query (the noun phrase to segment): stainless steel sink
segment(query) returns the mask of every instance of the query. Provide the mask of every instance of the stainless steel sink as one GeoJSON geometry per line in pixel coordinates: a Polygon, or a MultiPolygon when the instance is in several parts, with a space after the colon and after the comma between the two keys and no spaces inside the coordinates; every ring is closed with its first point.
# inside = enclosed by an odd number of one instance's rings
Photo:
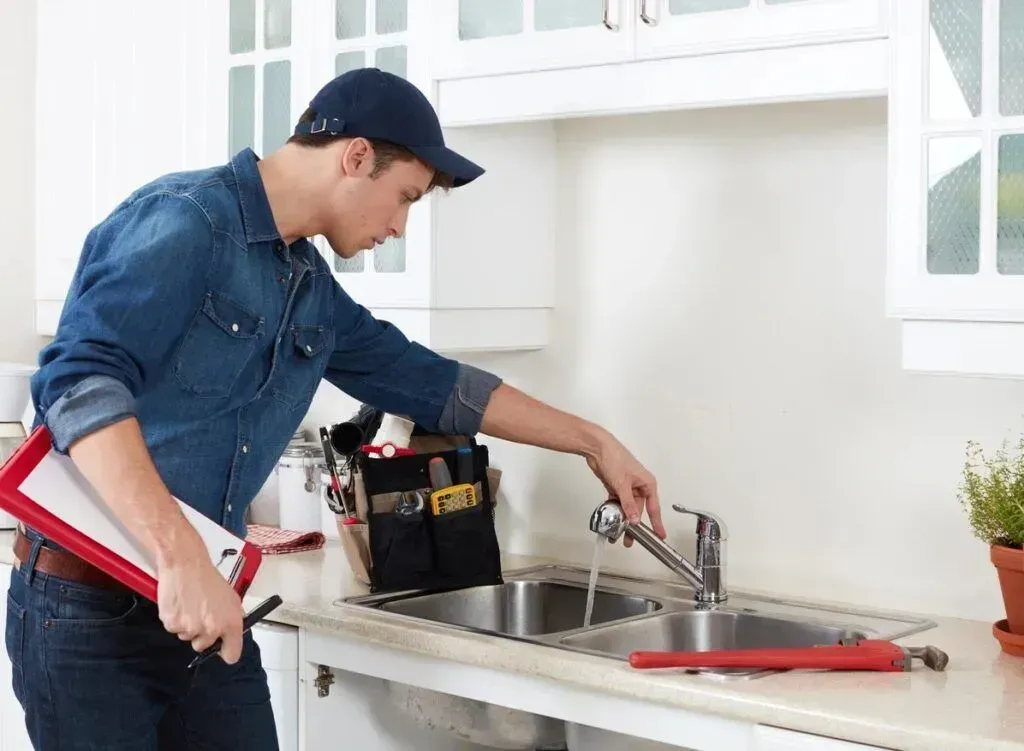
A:
{"type": "MultiPolygon", "coordinates": [[[[644,579],[606,572],[599,574],[591,625],[583,626],[589,571],[575,566],[543,565],[505,572],[503,585],[474,587],[446,592],[411,591],[350,597],[337,603],[379,609],[400,618],[444,624],[448,628],[489,634],[559,650],[569,650],[624,662],[633,650],[699,650],[761,647],[791,647],[838,643],[843,637],[895,639],[934,627],[933,621],[894,613],[874,613],[853,609],[837,609],[818,604],[732,592],[725,604],[696,603],[693,590],[687,583],[644,579]]],[[[560,720],[401,684],[388,684],[395,704],[427,727],[444,728],[453,735],[480,744],[509,749],[565,748],[565,726],[560,720]]],[[[710,669],[698,671],[704,676],[720,680],[752,679],[778,671],[746,669],[710,669]]]]}
{"type": "MultiPolygon", "coordinates": [[[[576,633],[563,638],[560,644],[615,658],[627,658],[631,652],[638,650],[669,651],[700,651],[763,648],[807,647],[838,644],[844,638],[867,638],[868,630],[849,626],[818,623],[721,609],[668,613],[664,617],[644,619],[576,633]]],[[[752,676],[762,671],[755,669],[715,669],[696,670],[722,676],[752,676]]]]}
{"type": "MultiPolygon", "coordinates": [[[[586,588],[574,583],[533,580],[517,580],[498,585],[475,587],[467,589],[384,600],[379,605],[380,609],[442,623],[461,626],[502,635],[533,636],[569,631],[583,626],[587,593],[586,588]]],[[[598,624],[657,611],[662,607],[658,601],[639,595],[617,593],[602,589],[595,593],[591,623],[598,624]]]]}

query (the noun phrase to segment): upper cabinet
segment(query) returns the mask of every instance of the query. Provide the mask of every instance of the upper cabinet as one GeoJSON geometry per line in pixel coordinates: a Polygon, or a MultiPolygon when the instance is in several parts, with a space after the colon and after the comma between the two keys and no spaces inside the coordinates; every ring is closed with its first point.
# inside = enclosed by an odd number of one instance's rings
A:
{"type": "Polygon", "coordinates": [[[640,22],[637,26],[637,57],[662,57],[670,55],[733,51],[868,38],[885,34],[887,3],[876,0],[637,0],[640,22]]]}
{"type": "Polygon", "coordinates": [[[451,125],[520,121],[529,119],[613,114],[695,106],[715,106],[837,97],[884,95],[888,84],[887,48],[889,0],[433,0],[432,73],[438,81],[442,121],[451,125]]]}
{"type": "Polygon", "coordinates": [[[627,12],[627,6],[634,0],[434,0],[432,34],[434,75],[441,79],[609,63],[627,60],[633,56],[635,15],[627,12]]]}
{"type": "Polygon", "coordinates": [[[891,315],[904,319],[904,365],[913,370],[1000,375],[1024,375],[1024,325],[1024,280],[1024,4],[1017,0],[902,0],[894,4],[893,75],[891,98],[890,227],[888,307],[891,315]]]}

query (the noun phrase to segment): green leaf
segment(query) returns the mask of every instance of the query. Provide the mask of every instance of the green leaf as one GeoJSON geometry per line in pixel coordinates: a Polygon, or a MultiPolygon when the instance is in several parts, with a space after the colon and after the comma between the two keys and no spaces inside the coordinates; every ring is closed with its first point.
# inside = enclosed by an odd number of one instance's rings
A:
{"type": "Polygon", "coordinates": [[[1009,439],[1004,439],[1000,447],[988,457],[976,441],[968,441],[962,481],[957,494],[958,499],[967,513],[975,536],[989,544],[1017,548],[1024,548],[1024,435],[1013,446],[1009,446],[1009,439]]]}

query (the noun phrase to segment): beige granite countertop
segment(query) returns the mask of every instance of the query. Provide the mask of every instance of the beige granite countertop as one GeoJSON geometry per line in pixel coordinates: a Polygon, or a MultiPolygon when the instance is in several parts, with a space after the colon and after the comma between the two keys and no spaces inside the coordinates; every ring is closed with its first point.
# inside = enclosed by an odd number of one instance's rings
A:
{"type": "MultiPolygon", "coordinates": [[[[352,576],[338,542],[330,539],[324,549],[314,552],[267,557],[246,599],[247,608],[275,592],[285,601],[272,615],[272,620],[434,657],[551,679],[579,687],[723,716],[907,751],[1024,751],[1024,661],[1002,654],[989,623],[929,616],[938,626],[900,641],[909,645],[936,644],[950,655],[947,671],[935,673],[915,661],[913,673],[788,672],[746,681],[721,682],[683,673],[635,671],[622,662],[417,622],[413,624],[377,611],[337,603],[338,599],[368,592],[352,576]]],[[[504,564],[510,569],[550,561],[510,556],[504,564]]],[[[10,562],[10,533],[0,533],[0,562],[10,562]]]]}

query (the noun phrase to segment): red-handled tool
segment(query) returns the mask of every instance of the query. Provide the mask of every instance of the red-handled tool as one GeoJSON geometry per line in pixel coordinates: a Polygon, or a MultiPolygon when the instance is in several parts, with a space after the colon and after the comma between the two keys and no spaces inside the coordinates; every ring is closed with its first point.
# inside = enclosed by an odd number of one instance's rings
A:
{"type": "Polygon", "coordinates": [[[416,450],[397,446],[389,441],[377,446],[378,445],[365,444],[361,446],[361,450],[368,454],[377,454],[384,458],[392,458],[398,456],[411,456],[416,454],[416,450]]]}
{"type": "Polygon", "coordinates": [[[799,648],[772,648],[700,651],[634,651],[629,656],[630,666],[640,669],[686,668],[817,669],[899,672],[911,670],[912,658],[919,658],[932,670],[943,671],[948,663],[948,656],[936,647],[904,647],[888,641],[866,639],[838,644],[799,648]]]}

